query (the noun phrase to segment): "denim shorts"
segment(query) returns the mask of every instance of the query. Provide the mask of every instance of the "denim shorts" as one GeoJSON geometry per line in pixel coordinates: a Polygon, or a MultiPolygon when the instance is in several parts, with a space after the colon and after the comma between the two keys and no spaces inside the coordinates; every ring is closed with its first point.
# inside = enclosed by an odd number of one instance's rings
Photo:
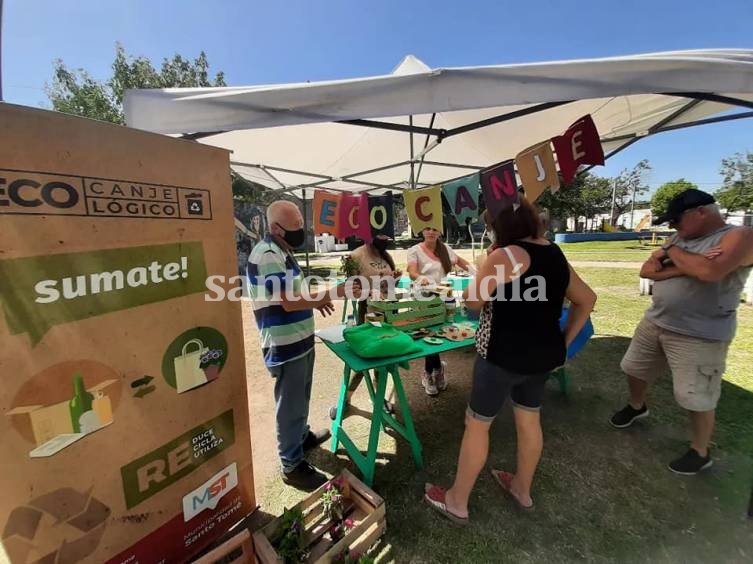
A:
{"type": "Polygon", "coordinates": [[[473,372],[473,379],[471,395],[467,412],[470,416],[482,421],[491,421],[495,418],[509,396],[514,407],[531,411],[536,411],[540,410],[545,390],[545,385],[550,373],[530,374],[522,374],[511,372],[492,363],[477,354],[473,372]]]}

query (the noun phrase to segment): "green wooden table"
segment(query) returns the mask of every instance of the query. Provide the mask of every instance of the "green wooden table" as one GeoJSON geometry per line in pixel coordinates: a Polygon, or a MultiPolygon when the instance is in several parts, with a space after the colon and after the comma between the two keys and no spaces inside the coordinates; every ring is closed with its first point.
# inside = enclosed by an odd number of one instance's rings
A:
{"type": "MultiPolygon", "coordinates": [[[[455,342],[443,339],[441,345],[430,345],[419,339],[420,350],[413,354],[375,359],[367,359],[360,357],[353,352],[347,342],[334,343],[323,340],[327,347],[335,353],[344,363],[343,380],[341,386],[335,420],[332,427],[332,451],[336,452],[341,443],[347,453],[362,473],[365,484],[373,485],[379,436],[382,430],[388,426],[393,429],[409,443],[416,466],[422,468],[422,447],[415,430],[409,406],[399,372],[399,367],[407,368],[409,361],[422,358],[431,354],[446,352],[470,346],[475,343],[475,337],[461,341],[455,342]],[[372,404],[372,413],[369,440],[365,454],[353,442],[342,427],[343,416],[347,408],[346,396],[351,376],[355,372],[363,372],[365,381],[372,404]],[[387,383],[391,376],[402,416],[402,423],[385,410],[387,383]],[[376,383],[376,388],[371,377],[372,372],[376,383]]],[[[476,329],[477,322],[468,321],[476,329]]]]}
{"type": "MultiPolygon", "coordinates": [[[[471,276],[458,276],[450,274],[446,277],[446,281],[451,287],[454,292],[463,292],[470,284],[475,279],[471,276]]],[[[412,281],[408,275],[403,275],[397,282],[396,287],[398,288],[405,289],[409,288],[412,281]]]]}

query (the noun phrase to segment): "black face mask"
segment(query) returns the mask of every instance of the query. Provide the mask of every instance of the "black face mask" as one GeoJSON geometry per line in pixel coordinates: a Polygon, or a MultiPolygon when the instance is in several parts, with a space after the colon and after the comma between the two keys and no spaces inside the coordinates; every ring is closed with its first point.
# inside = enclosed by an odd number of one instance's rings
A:
{"type": "Polygon", "coordinates": [[[285,230],[278,222],[278,226],[286,232],[283,238],[290,247],[295,248],[299,248],[304,244],[305,240],[305,234],[304,229],[290,230],[285,230]]]}
{"type": "Polygon", "coordinates": [[[372,244],[380,253],[385,251],[389,243],[389,241],[385,239],[380,239],[378,238],[373,240],[372,244]]]}

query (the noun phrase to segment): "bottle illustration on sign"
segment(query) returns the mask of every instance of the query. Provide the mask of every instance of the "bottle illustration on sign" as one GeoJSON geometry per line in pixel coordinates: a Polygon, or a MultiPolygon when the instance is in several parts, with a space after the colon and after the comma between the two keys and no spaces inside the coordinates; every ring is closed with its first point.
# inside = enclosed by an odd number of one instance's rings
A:
{"type": "Polygon", "coordinates": [[[93,405],[94,396],[85,390],[83,377],[80,373],[76,373],[73,378],[74,395],[69,404],[72,425],[74,433],[82,433],[82,423],[83,421],[84,432],[90,432],[99,426],[94,424],[94,428],[90,429],[94,423],[89,415],[90,413],[94,415],[93,419],[96,420],[96,415],[93,411],[93,405]]]}
{"type": "Polygon", "coordinates": [[[105,389],[118,382],[112,379],[103,381],[87,390],[83,374],[77,371],[72,378],[72,394],[68,394],[69,400],[47,405],[36,405],[16,407],[7,414],[27,417],[37,447],[28,454],[33,458],[41,458],[53,455],[84,437],[113,423],[113,410],[111,400],[105,393],[105,389]]]}

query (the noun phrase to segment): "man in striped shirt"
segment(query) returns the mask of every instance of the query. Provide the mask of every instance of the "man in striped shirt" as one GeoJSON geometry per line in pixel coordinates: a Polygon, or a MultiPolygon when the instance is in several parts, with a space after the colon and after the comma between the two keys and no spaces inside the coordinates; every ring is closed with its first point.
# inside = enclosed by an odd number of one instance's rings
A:
{"type": "Polygon", "coordinates": [[[317,308],[324,317],[335,311],[328,294],[318,299],[306,299],[301,294],[303,274],[291,250],[304,244],[305,236],[303,219],[297,205],[288,201],[276,201],[267,208],[267,216],[270,234],[254,247],[249,258],[247,269],[250,292],[266,367],[275,380],[276,423],[278,450],[282,466],[282,478],[284,482],[299,489],[310,491],[324,484],[327,478],[304,459],[304,452],[324,442],[329,436],[328,429],[313,433],[307,424],[311,393],[314,362],[314,325],[313,310],[317,308]]]}

